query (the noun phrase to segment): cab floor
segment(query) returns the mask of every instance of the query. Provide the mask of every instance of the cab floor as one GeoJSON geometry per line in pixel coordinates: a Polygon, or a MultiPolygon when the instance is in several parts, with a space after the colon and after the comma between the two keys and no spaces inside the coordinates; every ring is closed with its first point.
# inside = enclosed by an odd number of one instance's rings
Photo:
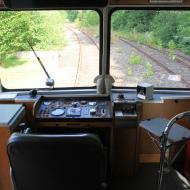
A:
{"type": "MultiPolygon", "coordinates": [[[[111,184],[111,190],[156,190],[157,188],[157,183],[158,171],[159,165],[157,164],[143,164],[139,169],[138,173],[135,176],[126,178],[119,178],[114,180],[111,184]]],[[[164,175],[163,184],[161,190],[190,190],[190,183],[182,176],[177,174],[179,173],[174,170],[173,170],[168,174],[164,175]]]]}

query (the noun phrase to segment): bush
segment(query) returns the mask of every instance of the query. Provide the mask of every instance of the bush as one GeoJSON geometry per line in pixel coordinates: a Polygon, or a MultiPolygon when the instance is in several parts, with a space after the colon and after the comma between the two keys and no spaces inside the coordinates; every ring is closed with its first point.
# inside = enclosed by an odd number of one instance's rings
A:
{"type": "Polygon", "coordinates": [[[142,60],[142,57],[139,55],[137,55],[132,51],[130,55],[130,64],[134,65],[141,64],[142,60]]]}
{"type": "Polygon", "coordinates": [[[153,68],[151,63],[147,62],[146,65],[146,71],[147,69],[146,73],[146,77],[150,77],[154,75],[154,73],[153,68]]]}

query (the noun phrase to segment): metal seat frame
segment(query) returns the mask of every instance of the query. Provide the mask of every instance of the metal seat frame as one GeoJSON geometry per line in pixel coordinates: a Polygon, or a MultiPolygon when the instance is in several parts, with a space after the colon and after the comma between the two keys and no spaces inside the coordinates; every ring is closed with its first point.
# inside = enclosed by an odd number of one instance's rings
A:
{"type": "MultiPolygon", "coordinates": [[[[190,138],[190,136],[185,137],[181,137],[181,140],[176,140],[178,141],[173,142],[169,140],[169,135],[172,128],[173,126],[173,130],[175,130],[175,126],[174,124],[179,120],[185,117],[190,116],[190,111],[185,111],[187,112],[183,112],[176,115],[171,119],[168,122],[165,128],[160,136],[155,135],[153,131],[151,131],[151,132],[140,123],[140,125],[141,127],[146,129],[148,132],[151,138],[156,145],[160,151],[160,161],[158,178],[157,185],[157,190],[161,190],[163,181],[164,172],[169,171],[172,166],[172,165],[178,156],[185,146],[186,145],[186,141],[190,138]],[[166,155],[167,151],[175,144],[179,142],[181,142],[183,143],[171,160],[168,159],[166,155]]],[[[190,130],[188,130],[189,132],[190,135],[190,130]]]]}

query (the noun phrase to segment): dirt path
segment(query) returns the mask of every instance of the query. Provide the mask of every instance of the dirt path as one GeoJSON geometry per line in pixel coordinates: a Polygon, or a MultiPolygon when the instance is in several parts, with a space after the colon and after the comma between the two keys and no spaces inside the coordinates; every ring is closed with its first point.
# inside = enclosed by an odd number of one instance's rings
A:
{"type": "Polygon", "coordinates": [[[89,39],[85,34],[73,27],[69,26],[65,31],[65,35],[69,37],[69,41],[66,48],[65,49],[60,55],[60,60],[59,69],[61,70],[63,81],[62,85],[63,84],[67,86],[92,86],[94,85],[93,80],[98,74],[99,70],[99,51],[97,48],[89,39]],[[77,54],[74,57],[73,54],[77,54]]]}

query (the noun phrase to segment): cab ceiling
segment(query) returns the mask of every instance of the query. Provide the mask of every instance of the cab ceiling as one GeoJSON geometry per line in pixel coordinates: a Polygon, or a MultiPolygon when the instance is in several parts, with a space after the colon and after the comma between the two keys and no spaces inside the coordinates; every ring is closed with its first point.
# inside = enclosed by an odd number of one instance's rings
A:
{"type": "Polygon", "coordinates": [[[92,1],[86,0],[79,0],[81,1],[75,0],[45,0],[47,1],[41,0],[0,0],[0,7],[1,9],[8,8],[14,9],[25,8],[64,8],[71,7],[69,8],[76,7],[103,7],[107,5],[114,6],[128,6],[126,5],[133,6],[144,6],[148,5],[159,6],[174,6],[186,6],[190,5],[190,0],[95,0],[97,1],[91,0],[92,1]]]}

